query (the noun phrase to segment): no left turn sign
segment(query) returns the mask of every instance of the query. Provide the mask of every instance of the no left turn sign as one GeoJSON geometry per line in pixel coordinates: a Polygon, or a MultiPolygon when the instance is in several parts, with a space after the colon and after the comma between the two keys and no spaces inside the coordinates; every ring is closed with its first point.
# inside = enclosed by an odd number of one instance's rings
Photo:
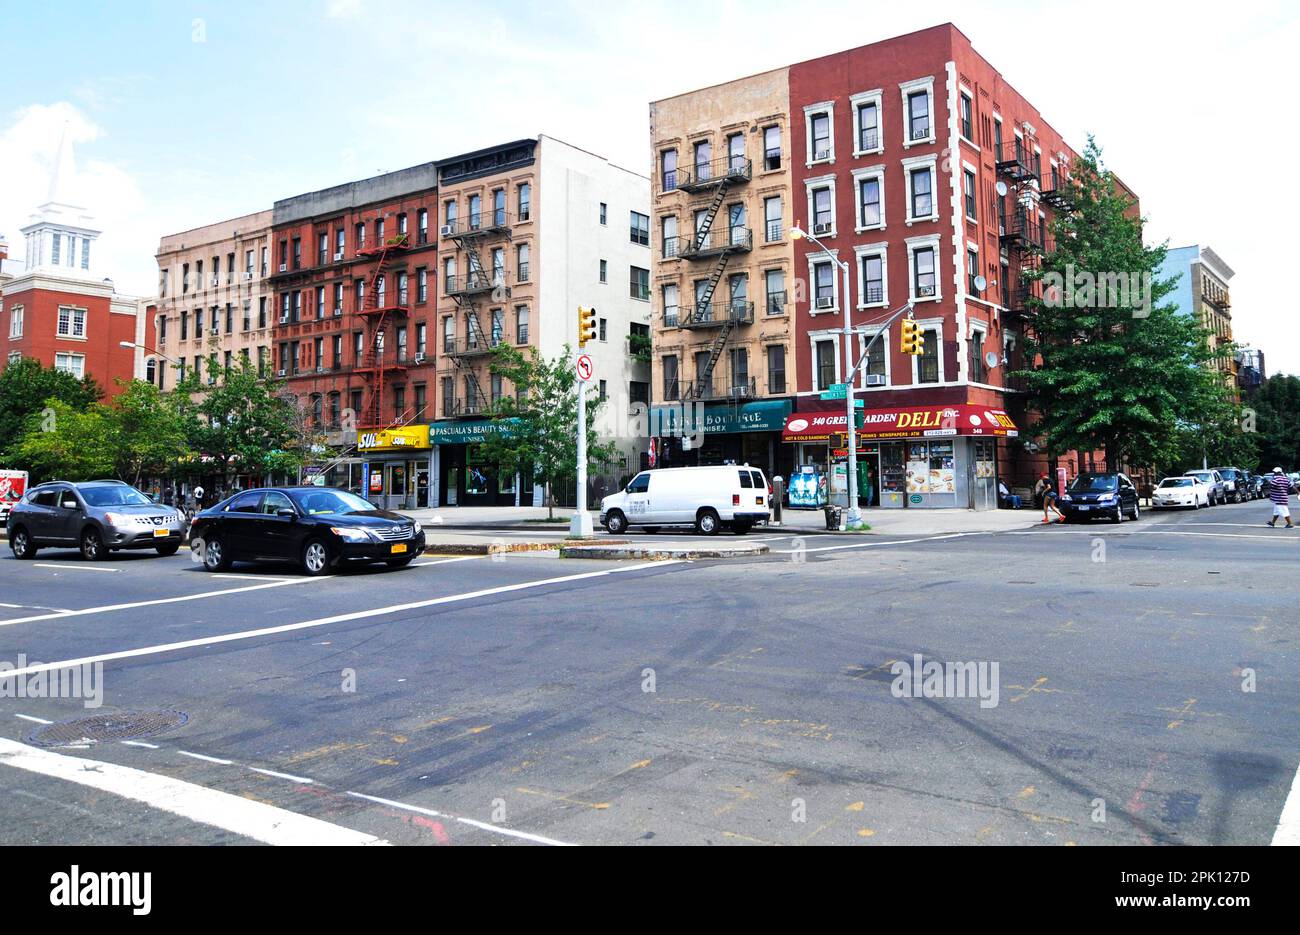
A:
{"type": "Polygon", "coordinates": [[[591,379],[593,372],[593,365],[590,356],[586,354],[582,354],[577,358],[576,365],[576,373],[579,380],[585,382],[591,379]]]}

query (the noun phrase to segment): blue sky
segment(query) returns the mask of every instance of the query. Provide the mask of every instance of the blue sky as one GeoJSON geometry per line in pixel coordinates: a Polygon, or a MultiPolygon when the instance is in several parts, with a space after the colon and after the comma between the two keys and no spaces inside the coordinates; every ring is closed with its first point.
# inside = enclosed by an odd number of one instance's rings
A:
{"type": "Polygon", "coordinates": [[[1300,195],[1276,167],[1264,185],[1249,167],[1285,164],[1300,142],[1291,114],[1291,60],[1300,44],[1300,22],[1293,4],[977,3],[867,4],[857,0],[824,0],[814,5],[755,0],[711,2],[418,3],[411,0],[304,0],[209,3],[6,3],[0,33],[6,90],[0,105],[0,230],[19,254],[18,229],[43,196],[48,165],[65,121],[72,129],[88,205],[104,226],[100,264],[124,292],[151,292],[158,236],[266,207],[278,198],[540,132],[555,135],[643,172],[649,170],[647,107],[652,99],[950,20],[1078,149],[1095,132],[1108,162],[1141,195],[1150,240],[1209,244],[1236,270],[1232,285],[1237,339],[1261,344],[1270,368],[1300,372],[1300,329],[1295,324],[1295,300],[1269,286],[1291,270],[1292,225],[1300,195]]]}

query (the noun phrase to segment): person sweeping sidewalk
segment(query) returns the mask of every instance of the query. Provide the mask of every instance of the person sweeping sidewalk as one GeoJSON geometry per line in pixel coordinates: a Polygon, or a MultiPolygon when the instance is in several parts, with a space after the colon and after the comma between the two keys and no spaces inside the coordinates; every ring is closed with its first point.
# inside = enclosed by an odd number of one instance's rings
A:
{"type": "Polygon", "coordinates": [[[1294,528],[1289,509],[1289,501],[1292,485],[1290,479],[1283,471],[1281,467],[1274,467],[1268,486],[1270,499],[1273,505],[1273,513],[1272,518],[1266,525],[1274,527],[1279,517],[1285,519],[1286,529],[1294,528]]]}

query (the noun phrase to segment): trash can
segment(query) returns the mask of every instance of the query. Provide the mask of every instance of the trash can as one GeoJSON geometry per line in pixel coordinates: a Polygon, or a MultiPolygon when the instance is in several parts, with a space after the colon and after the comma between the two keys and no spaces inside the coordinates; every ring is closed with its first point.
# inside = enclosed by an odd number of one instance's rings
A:
{"type": "Polygon", "coordinates": [[[828,504],[824,509],[826,521],[826,528],[829,532],[841,529],[842,508],[828,504]]]}

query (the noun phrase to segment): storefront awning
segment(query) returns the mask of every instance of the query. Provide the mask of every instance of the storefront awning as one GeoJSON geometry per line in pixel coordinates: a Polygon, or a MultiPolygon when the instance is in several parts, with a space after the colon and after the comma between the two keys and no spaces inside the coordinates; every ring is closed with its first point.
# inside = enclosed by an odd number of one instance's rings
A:
{"type": "Polygon", "coordinates": [[[645,434],[652,437],[681,435],[733,433],[779,430],[791,412],[791,403],[787,400],[765,400],[745,403],[740,405],[688,403],[662,404],[651,407],[649,414],[649,425],[645,434]]]}
{"type": "MultiPolygon", "coordinates": [[[[857,439],[882,439],[957,436],[1017,437],[1019,430],[1003,410],[967,404],[909,407],[861,410],[862,424],[857,430],[857,439]]],[[[846,416],[844,412],[819,411],[815,412],[795,412],[786,419],[781,438],[786,442],[825,441],[833,434],[845,434],[846,416]]]]}

